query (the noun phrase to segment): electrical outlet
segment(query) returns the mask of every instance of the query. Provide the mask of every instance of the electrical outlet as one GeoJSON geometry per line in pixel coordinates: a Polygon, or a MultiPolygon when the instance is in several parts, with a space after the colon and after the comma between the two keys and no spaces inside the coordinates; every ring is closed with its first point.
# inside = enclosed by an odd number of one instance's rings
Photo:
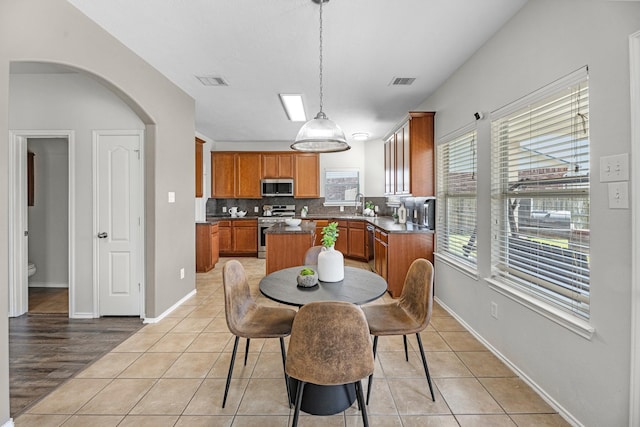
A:
{"type": "Polygon", "coordinates": [[[629,156],[628,152],[623,154],[603,157],[600,158],[600,182],[629,181],[629,156]]]}
{"type": "Polygon", "coordinates": [[[254,213],[258,213],[259,211],[259,210],[258,206],[255,206],[254,209],[254,213]]]}
{"type": "Polygon", "coordinates": [[[186,269],[182,268],[180,270],[180,279],[184,279],[185,277],[185,270],[186,269]]]}
{"type": "Polygon", "coordinates": [[[612,209],[629,209],[628,182],[615,182],[608,184],[609,208],[612,209]]]}
{"type": "Polygon", "coordinates": [[[490,303],[490,308],[491,316],[496,319],[498,319],[498,307],[497,303],[493,302],[490,303]]]}
{"type": "Polygon", "coordinates": [[[340,208],[340,212],[344,212],[344,206],[341,205],[340,208]]]}
{"type": "Polygon", "coordinates": [[[227,208],[228,207],[224,206],[222,208],[222,213],[227,213],[227,208]]]}

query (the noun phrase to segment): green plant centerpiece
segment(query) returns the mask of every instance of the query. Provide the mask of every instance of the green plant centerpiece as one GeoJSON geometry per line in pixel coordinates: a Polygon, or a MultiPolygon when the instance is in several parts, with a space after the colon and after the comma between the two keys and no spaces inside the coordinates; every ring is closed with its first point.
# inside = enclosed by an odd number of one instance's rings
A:
{"type": "Polygon", "coordinates": [[[318,268],[318,277],[321,282],[341,282],[344,278],[344,259],[343,254],[339,251],[335,250],[334,246],[339,234],[337,222],[333,222],[322,228],[322,241],[323,249],[318,255],[317,270],[318,268]]]}
{"type": "Polygon", "coordinates": [[[323,227],[322,232],[322,244],[325,248],[329,248],[334,246],[337,239],[339,235],[338,226],[338,222],[330,222],[327,226],[323,227]]]}
{"type": "Polygon", "coordinates": [[[297,277],[297,282],[299,287],[312,287],[316,285],[318,280],[318,275],[313,269],[308,267],[304,267],[299,273],[297,277]]]}

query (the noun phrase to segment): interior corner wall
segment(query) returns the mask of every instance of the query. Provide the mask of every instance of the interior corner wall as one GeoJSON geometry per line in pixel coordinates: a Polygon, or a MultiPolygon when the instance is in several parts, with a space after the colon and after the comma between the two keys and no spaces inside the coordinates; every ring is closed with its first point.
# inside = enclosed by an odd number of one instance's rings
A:
{"type": "MultiPolygon", "coordinates": [[[[59,63],[84,71],[120,95],[145,123],[152,140],[145,136],[145,222],[146,228],[145,263],[147,292],[146,317],[157,317],[195,288],[195,244],[193,198],[195,187],[193,178],[195,171],[193,141],[195,130],[195,101],[88,18],[64,0],[3,0],[0,4],[0,136],[0,170],[8,170],[9,101],[10,63],[14,61],[30,61],[59,63]],[[176,193],[176,203],[167,203],[167,195],[170,191],[176,193]],[[180,279],[180,268],[185,268],[186,278],[180,279]]],[[[0,210],[0,264],[0,426],[10,421],[8,367],[8,260],[9,234],[8,213],[6,208],[0,210]]],[[[9,190],[8,174],[2,173],[0,177],[0,205],[7,206],[9,190]]]]}
{"type": "Polygon", "coordinates": [[[473,112],[485,112],[485,119],[478,121],[478,281],[444,263],[436,260],[436,296],[471,328],[514,365],[553,402],[573,424],[589,426],[624,426],[629,424],[631,281],[632,250],[630,209],[608,209],[607,184],[599,182],[599,159],[603,156],[630,153],[629,50],[629,35],[640,29],[640,2],[555,0],[531,0],[507,24],[417,109],[436,111],[436,140],[473,122],[473,112]],[[489,288],[485,278],[491,275],[490,154],[490,113],[586,65],[589,67],[591,164],[590,210],[591,224],[590,268],[591,272],[590,321],[596,332],[591,340],[585,339],[489,288]],[[490,306],[493,301],[499,306],[499,319],[491,318],[490,306]]]}

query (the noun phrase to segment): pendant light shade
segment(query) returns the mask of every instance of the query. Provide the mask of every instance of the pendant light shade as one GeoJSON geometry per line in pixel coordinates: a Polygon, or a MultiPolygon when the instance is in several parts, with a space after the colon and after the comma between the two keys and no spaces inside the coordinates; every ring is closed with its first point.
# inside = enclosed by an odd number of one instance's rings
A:
{"type": "Polygon", "coordinates": [[[347,143],[344,133],[339,126],[327,118],[323,112],[319,112],[317,116],[303,125],[300,130],[291,148],[295,150],[307,152],[335,152],[348,150],[350,147],[347,143]]]}
{"type": "Polygon", "coordinates": [[[304,124],[298,133],[294,142],[291,146],[292,149],[305,152],[336,152],[349,150],[350,146],[347,144],[345,135],[341,128],[327,117],[323,111],[323,44],[322,31],[323,27],[322,14],[322,4],[330,0],[311,0],[320,5],[320,71],[319,75],[320,85],[320,109],[315,118],[304,124]]]}

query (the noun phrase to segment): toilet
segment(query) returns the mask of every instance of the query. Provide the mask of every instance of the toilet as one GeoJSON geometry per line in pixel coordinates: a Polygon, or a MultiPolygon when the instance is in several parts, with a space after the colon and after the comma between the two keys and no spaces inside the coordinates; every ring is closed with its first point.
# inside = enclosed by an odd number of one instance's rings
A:
{"type": "Polygon", "coordinates": [[[34,263],[30,262],[28,264],[28,277],[29,277],[33,276],[36,272],[36,267],[34,263]]]}

